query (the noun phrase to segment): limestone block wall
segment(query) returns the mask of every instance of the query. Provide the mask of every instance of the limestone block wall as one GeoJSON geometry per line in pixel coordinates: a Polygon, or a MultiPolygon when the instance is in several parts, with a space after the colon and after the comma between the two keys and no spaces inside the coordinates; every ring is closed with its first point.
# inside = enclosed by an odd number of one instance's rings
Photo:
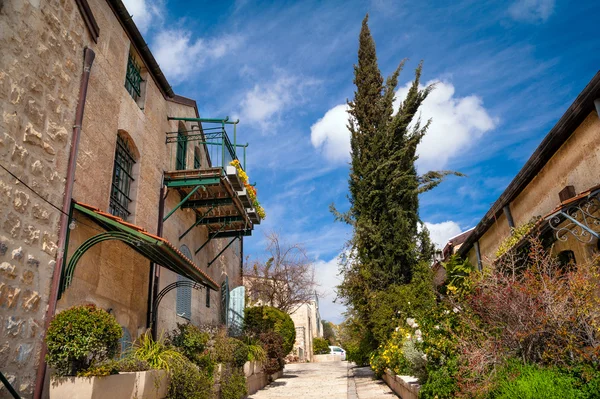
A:
{"type": "MultiPolygon", "coordinates": [[[[565,186],[570,185],[575,187],[576,192],[581,192],[600,184],[600,178],[597,172],[600,168],[600,119],[594,110],[588,116],[537,175],[510,205],[515,225],[519,226],[527,222],[534,216],[544,216],[555,208],[560,202],[558,194],[565,186]]],[[[494,254],[502,240],[510,234],[510,230],[506,217],[502,214],[480,239],[480,250],[484,264],[494,259],[494,254]]],[[[570,238],[566,243],[558,243],[555,247],[556,252],[566,249],[574,250],[577,261],[589,260],[593,255],[594,242],[590,245],[583,245],[570,238]]],[[[469,252],[469,260],[476,265],[476,257],[474,247],[469,252]]]]}
{"type": "MultiPolygon", "coordinates": [[[[74,1],[44,0],[3,0],[0,5],[0,163],[26,184],[21,184],[0,167],[0,363],[2,370],[21,395],[26,398],[32,395],[34,385],[51,277],[55,264],[59,212],[41,198],[61,208],[69,146],[74,119],[83,60],[83,44],[86,31],[74,1]]],[[[7,396],[7,391],[0,387],[0,397],[7,396]]]]}
{"type": "Polygon", "coordinates": [[[296,339],[295,348],[301,347],[304,351],[305,359],[312,360],[313,356],[313,338],[315,337],[313,328],[314,324],[314,319],[312,313],[311,307],[307,302],[295,310],[290,316],[295,326],[297,333],[300,329],[304,330],[302,338],[297,335],[296,339]]]}

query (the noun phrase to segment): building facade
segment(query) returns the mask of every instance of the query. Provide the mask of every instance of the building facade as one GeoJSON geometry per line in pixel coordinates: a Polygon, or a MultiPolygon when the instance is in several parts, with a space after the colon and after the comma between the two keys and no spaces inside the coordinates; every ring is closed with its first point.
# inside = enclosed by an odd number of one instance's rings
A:
{"type": "Polygon", "coordinates": [[[495,261],[500,244],[517,228],[531,221],[533,226],[532,232],[539,235],[545,244],[564,262],[588,262],[595,258],[599,252],[600,222],[600,120],[600,71],[592,79],[544,139],[517,175],[503,193],[455,252],[468,259],[480,269],[495,261]]]}
{"type": "Polygon", "coordinates": [[[323,338],[323,328],[320,315],[318,298],[315,294],[315,299],[299,305],[290,315],[296,330],[296,339],[293,351],[293,355],[298,357],[298,361],[312,361],[314,356],[313,345],[314,338],[323,338]]]}
{"type": "MultiPolygon", "coordinates": [[[[177,323],[228,324],[229,292],[242,284],[243,237],[249,235],[259,221],[232,161],[236,160],[238,145],[230,139],[225,129],[237,126],[227,119],[201,119],[195,101],[174,94],[121,0],[10,0],[0,3],[0,45],[4,54],[0,59],[0,205],[0,369],[23,397],[40,397],[45,373],[43,339],[45,326],[56,311],[91,302],[113,314],[124,329],[124,346],[151,327],[157,334],[175,328],[177,323]]],[[[0,387],[0,397],[8,393],[0,387]]],[[[246,163],[240,156],[240,167],[246,163]]]]}

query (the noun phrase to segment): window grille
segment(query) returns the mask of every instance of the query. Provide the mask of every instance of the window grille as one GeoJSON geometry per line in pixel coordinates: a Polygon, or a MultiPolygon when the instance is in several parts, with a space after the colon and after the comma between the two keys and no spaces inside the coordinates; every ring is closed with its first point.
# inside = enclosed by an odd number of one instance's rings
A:
{"type": "Polygon", "coordinates": [[[131,187],[134,181],[132,174],[133,165],[135,164],[133,153],[127,142],[118,134],[117,142],[110,199],[109,212],[114,215],[126,220],[130,214],[129,206],[132,201],[130,197],[131,187]]]}
{"type": "Polygon", "coordinates": [[[141,76],[141,68],[142,67],[138,66],[131,53],[129,55],[126,74],[125,87],[130,94],[132,98],[136,101],[140,98],[141,94],[141,84],[143,80],[141,76]]]}

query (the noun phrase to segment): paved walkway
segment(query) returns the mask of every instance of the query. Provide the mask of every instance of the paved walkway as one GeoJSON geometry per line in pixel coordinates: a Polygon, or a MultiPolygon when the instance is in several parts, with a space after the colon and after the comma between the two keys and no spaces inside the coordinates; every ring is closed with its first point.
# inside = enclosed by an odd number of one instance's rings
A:
{"type": "Polygon", "coordinates": [[[249,397],[249,399],[273,399],[277,398],[314,399],[388,399],[397,398],[383,381],[373,379],[373,375],[369,367],[354,368],[346,362],[328,362],[326,363],[299,363],[286,365],[283,377],[249,397]]]}

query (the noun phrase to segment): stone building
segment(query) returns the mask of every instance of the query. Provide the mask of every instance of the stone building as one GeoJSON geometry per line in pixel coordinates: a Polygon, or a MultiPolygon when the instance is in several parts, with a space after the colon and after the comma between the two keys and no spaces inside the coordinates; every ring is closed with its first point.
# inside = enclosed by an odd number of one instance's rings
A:
{"type": "MultiPolygon", "coordinates": [[[[201,119],[195,101],[175,95],[121,0],[7,0],[0,3],[0,128],[0,369],[23,397],[41,397],[45,373],[43,337],[46,325],[55,312],[77,304],[92,303],[111,312],[124,329],[123,346],[152,326],[156,332],[171,330],[179,321],[200,324],[227,324],[230,290],[241,285],[243,240],[260,221],[235,167],[228,165],[237,158],[239,145],[225,131],[235,129],[237,123],[226,119],[201,119]]],[[[8,393],[0,387],[0,397],[8,393]]],[[[240,168],[246,161],[240,157],[240,168]]]]}
{"type": "Polygon", "coordinates": [[[291,312],[290,316],[294,323],[296,331],[296,339],[293,351],[294,355],[297,356],[299,361],[312,361],[314,353],[313,350],[313,338],[323,338],[323,328],[320,317],[318,297],[315,295],[315,299],[304,303],[291,312]]]}
{"type": "MultiPolygon", "coordinates": [[[[506,189],[456,251],[460,255],[466,257],[480,269],[494,261],[498,247],[511,234],[512,228],[519,227],[533,220],[535,231],[547,245],[551,245],[555,254],[564,262],[587,262],[598,254],[600,231],[600,119],[600,71],[592,79],[544,139],[506,189]]],[[[515,245],[523,245],[523,241],[515,245]]]]}

